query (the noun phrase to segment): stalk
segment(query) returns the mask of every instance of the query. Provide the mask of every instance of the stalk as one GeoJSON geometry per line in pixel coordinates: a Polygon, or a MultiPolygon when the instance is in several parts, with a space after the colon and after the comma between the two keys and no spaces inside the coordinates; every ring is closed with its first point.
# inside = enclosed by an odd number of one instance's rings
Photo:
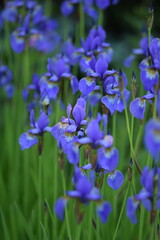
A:
{"type": "Polygon", "coordinates": [[[131,134],[129,120],[127,108],[126,103],[123,95],[123,99],[125,110],[125,114],[127,129],[129,140],[131,149],[131,153],[133,157],[133,160],[136,166],[139,173],[141,174],[141,169],[136,159],[136,158],[133,146],[131,134]]]}
{"type": "MultiPolygon", "coordinates": [[[[70,227],[68,215],[68,211],[66,207],[65,209],[65,215],[66,221],[67,229],[69,240],[72,240],[70,227]]],[[[64,192],[66,192],[66,187],[64,175],[63,169],[61,172],[62,178],[62,180],[64,192]]]]}
{"type": "Polygon", "coordinates": [[[119,224],[120,224],[124,209],[126,202],[126,201],[128,194],[130,186],[130,185],[129,181],[128,184],[124,199],[123,203],[119,217],[117,224],[116,229],[114,233],[113,240],[117,239],[116,238],[119,226],[119,224]]]}
{"type": "Polygon", "coordinates": [[[104,14],[103,10],[99,8],[99,14],[98,21],[98,25],[99,25],[103,26],[104,14]]]}
{"type": "Polygon", "coordinates": [[[38,200],[38,239],[40,240],[41,238],[41,223],[40,225],[41,221],[42,215],[41,209],[42,211],[42,187],[41,189],[42,181],[42,156],[43,155],[39,154],[39,158],[38,160],[39,166],[38,179],[39,177],[38,186],[39,187],[38,192],[39,197],[38,200]]]}
{"type": "Polygon", "coordinates": [[[80,18],[79,28],[80,30],[80,36],[83,40],[85,37],[85,17],[83,7],[83,3],[81,3],[79,4],[80,18]]]}

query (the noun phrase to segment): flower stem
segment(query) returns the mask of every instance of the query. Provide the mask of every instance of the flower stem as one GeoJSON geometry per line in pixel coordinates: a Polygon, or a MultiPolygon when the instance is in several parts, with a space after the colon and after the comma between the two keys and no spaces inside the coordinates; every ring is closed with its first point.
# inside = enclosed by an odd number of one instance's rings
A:
{"type": "Polygon", "coordinates": [[[131,155],[133,156],[133,160],[136,166],[139,173],[141,174],[141,169],[136,159],[136,158],[133,146],[131,134],[129,120],[127,108],[126,103],[123,95],[123,100],[125,108],[125,112],[126,122],[128,135],[131,149],[131,155]]]}
{"type": "MultiPolygon", "coordinates": [[[[70,228],[68,214],[67,208],[65,208],[65,215],[67,227],[67,229],[69,240],[72,240],[70,228]]],[[[66,192],[66,185],[64,175],[64,171],[62,170],[61,172],[62,176],[62,180],[64,192],[66,192]]]]}
{"type": "Polygon", "coordinates": [[[99,12],[98,25],[104,26],[103,25],[104,14],[102,9],[99,9],[99,12]]]}
{"type": "Polygon", "coordinates": [[[141,207],[140,218],[139,231],[139,238],[137,239],[143,239],[143,233],[144,229],[143,226],[144,228],[143,222],[144,224],[144,215],[145,211],[144,207],[141,207]]]}
{"type": "Polygon", "coordinates": [[[117,233],[119,226],[123,213],[126,202],[126,201],[128,194],[130,186],[130,182],[128,182],[128,184],[124,199],[123,203],[119,217],[117,224],[116,229],[114,233],[113,240],[115,240],[116,239],[117,233]]]}
{"type": "Polygon", "coordinates": [[[38,239],[40,240],[41,238],[41,223],[40,225],[41,221],[41,217],[42,203],[42,194],[41,190],[42,178],[41,180],[42,176],[42,171],[41,173],[42,169],[42,166],[41,168],[42,162],[41,164],[42,159],[42,155],[39,155],[39,160],[38,158],[39,162],[39,170],[38,175],[39,173],[38,178],[39,178],[38,185],[39,187],[38,192],[39,196],[38,201],[38,214],[39,212],[38,217],[38,231],[39,229],[38,234],[38,239]]]}
{"type": "Polygon", "coordinates": [[[113,115],[113,122],[112,131],[114,142],[114,147],[116,144],[115,145],[116,135],[116,111],[113,115]]]}
{"type": "Polygon", "coordinates": [[[80,32],[80,36],[83,40],[85,37],[85,17],[84,12],[83,5],[81,2],[79,6],[80,14],[80,24],[79,22],[80,26],[79,24],[80,32]]]}

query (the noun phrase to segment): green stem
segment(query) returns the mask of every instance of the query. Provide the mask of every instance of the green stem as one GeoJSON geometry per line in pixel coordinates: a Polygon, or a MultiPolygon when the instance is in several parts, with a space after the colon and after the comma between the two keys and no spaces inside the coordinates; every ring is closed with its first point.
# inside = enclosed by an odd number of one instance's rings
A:
{"type": "Polygon", "coordinates": [[[79,31],[80,35],[80,38],[84,39],[85,37],[85,17],[83,8],[83,4],[81,3],[79,4],[80,16],[80,21],[79,25],[80,33],[79,31]]]}
{"type": "Polygon", "coordinates": [[[113,240],[115,240],[116,239],[117,233],[120,223],[123,213],[126,202],[127,197],[128,195],[130,184],[130,182],[128,182],[128,184],[124,199],[123,203],[119,217],[117,224],[116,229],[114,233],[113,240]]]}
{"type": "Polygon", "coordinates": [[[143,129],[144,125],[142,124],[141,123],[138,131],[138,134],[136,139],[135,148],[135,154],[137,154],[140,143],[142,138],[143,132],[144,127],[143,129]]]}
{"type": "Polygon", "coordinates": [[[41,217],[42,203],[42,194],[41,190],[42,190],[41,186],[42,182],[42,165],[41,167],[42,163],[42,155],[39,155],[39,160],[38,158],[39,162],[39,170],[38,175],[39,173],[38,179],[39,177],[38,185],[39,189],[38,189],[39,191],[38,192],[39,196],[38,201],[38,214],[39,212],[38,217],[38,231],[39,229],[38,234],[39,238],[38,239],[40,240],[41,238],[41,223],[40,225],[41,221],[41,219],[42,215],[41,217]]]}
{"type": "Polygon", "coordinates": [[[90,202],[89,211],[88,226],[88,239],[91,240],[93,239],[93,226],[92,222],[93,212],[93,204],[94,203],[90,202]]]}
{"type": "Polygon", "coordinates": [[[139,238],[137,239],[143,239],[144,225],[143,226],[144,221],[144,217],[145,213],[144,215],[145,211],[144,207],[141,207],[140,218],[139,231],[139,238]]]}
{"type": "Polygon", "coordinates": [[[150,46],[151,34],[151,30],[152,29],[148,28],[148,46],[150,46]]]}
{"type": "Polygon", "coordinates": [[[153,116],[154,119],[156,117],[157,109],[157,102],[158,98],[157,93],[155,94],[154,103],[153,116]]]}
{"type": "Polygon", "coordinates": [[[133,140],[134,126],[134,116],[132,114],[131,127],[131,138],[133,144],[133,140]]]}
{"type": "MultiPolygon", "coordinates": [[[[69,240],[72,240],[70,228],[68,214],[67,208],[65,208],[65,215],[67,227],[67,229],[69,240]]],[[[63,169],[61,172],[62,176],[62,180],[64,192],[66,192],[66,186],[64,174],[63,169]]]]}
{"type": "Polygon", "coordinates": [[[136,158],[133,146],[131,134],[129,120],[127,108],[126,103],[123,95],[123,99],[125,110],[125,112],[126,122],[128,135],[131,149],[131,155],[133,156],[133,160],[136,166],[139,173],[141,174],[141,169],[136,159],[136,158]]]}
{"type": "Polygon", "coordinates": [[[98,25],[104,26],[103,25],[104,14],[102,9],[99,9],[99,12],[98,25]]]}
{"type": "Polygon", "coordinates": [[[116,144],[115,145],[116,135],[116,111],[113,115],[113,120],[112,133],[114,141],[114,147],[116,144]]]}

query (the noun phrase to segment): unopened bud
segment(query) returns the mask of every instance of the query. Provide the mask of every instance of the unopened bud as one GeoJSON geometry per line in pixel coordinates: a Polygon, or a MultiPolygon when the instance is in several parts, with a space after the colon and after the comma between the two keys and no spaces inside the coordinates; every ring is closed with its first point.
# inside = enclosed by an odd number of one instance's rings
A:
{"type": "Polygon", "coordinates": [[[151,3],[148,10],[147,21],[147,26],[150,31],[151,29],[153,24],[154,16],[154,9],[153,11],[152,1],[151,3]]]}
{"type": "Polygon", "coordinates": [[[136,76],[133,70],[132,73],[132,95],[135,100],[137,93],[136,77],[136,76]]]}

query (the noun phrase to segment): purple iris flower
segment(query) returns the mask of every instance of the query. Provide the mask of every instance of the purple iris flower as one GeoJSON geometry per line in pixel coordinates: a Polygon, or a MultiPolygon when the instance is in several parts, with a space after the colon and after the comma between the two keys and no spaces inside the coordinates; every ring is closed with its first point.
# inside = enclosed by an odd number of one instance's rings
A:
{"type": "Polygon", "coordinates": [[[99,217],[102,223],[104,223],[106,222],[111,211],[111,207],[109,203],[105,201],[104,202],[101,200],[101,196],[99,190],[99,189],[94,186],[94,181],[88,179],[88,177],[84,174],[82,174],[82,173],[78,167],[76,167],[75,170],[74,176],[74,180],[75,190],[70,191],[66,191],[66,197],[62,197],[57,200],[55,206],[55,210],[57,217],[61,220],[65,219],[64,218],[64,211],[68,200],[73,198],[79,201],[83,204],[87,204],[86,205],[91,201],[93,201],[97,202],[97,214],[99,217]]]}
{"type": "Polygon", "coordinates": [[[130,197],[129,199],[128,197],[127,204],[127,216],[131,221],[134,225],[135,224],[137,223],[136,212],[137,209],[139,205],[139,201],[135,200],[134,198],[130,197]]]}
{"type": "Polygon", "coordinates": [[[103,137],[103,132],[101,131],[100,130],[98,122],[96,119],[92,120],[88,125],[86,131],[88,137],[84,137],[79,139],[78,142],[81,144],[92,144],[90,145],[94,148],[97,148],[99,145],[101,139],[102,141],[103,137]]]}
{"type": "Polygon", "coordinates": [[[159,118],[155,118],[148,121],[145,127],[145,131],[144,142],[147,150],[152,156],[155,160],[159,161],[160,159],[160,122],[159,118]]]}
{"type": "Polygon", "coordinates": [[[103,85],[104,92],[104,96],[101,98],[101,102],[109,109],[111,114],[112,114],[116,111],[122,112],[123,111],[125,106],[124,103],[124,99],[126,103],[129,101],[130,96],[130,92],[125,88],[127,84],[127,79],[124,73],[117,72],[117,73],[107,77],[103,85]]]}
{"type": "Polygon", "coordinates": [[[42,94],[44,91],[48,95],[49,99],[56,99],[59,91],[59,88],[58,83],[64,80],[70,80],[72,89],[74,93],[78,90],[77,87],[78,83],[78,79],[70,73],[70,68],[65,62],[63,58],[62,57],[55,61],[49,58],[48,61],[47,69],[48,71],[41,79],[40,87],[42,94]]]}
{"type": "Polygon", "coordinates": [[[85,71],[85,65],[88,64],[88,59],[91,60],[92,55],[96,55],[94,54],[95,52],[97,57],[98,56],[101,54],[105,57],[107,62],[111,62],[112,57],[113,53],[112,49],[109,43],[104,42],[106,37],[106,33],[104,29],[100,26],[96,27],[98,28],[92,28],[89,33],[88,36],[85,41],[83,40],[81,40],[82,44],[82,47],[78,49],[77,48],[77,53],[82,56],[81,63],[80,61],[81,69],[85,71]]]}
{"type": "Polygon", "coordinates": [[[63,117],[59,123],[58,123],[53,127],[51,132],[57,141],[60,147],[64,152],[67,156],[68,160],[71,164],[78,164],[79,160],[79,147],[76,143],[79,139],[83,137],[85,133],[84,134],[83,126],[87,123],[84,119],[86,115],[86,103],[84,99],[83,98],[79,98],[72,111],[72,106],[69,104],[67,108],[67,112],[68,118],[63,117]],[[71,111],[73,116],[74,119],[70,119],[71,111]]]}
{"type": "Polygon", "coordinates": [[[61,5],[61,13],[65,16],[67,16],[71,14],[74,10],[74,6],[72,2],[73,1],[64,1],[61,5]]]}
{"type": "Polygon", "coordinates": [[[44,132],[51,132],[52,127],[48,127],[49,123],[49,120],[47,115],[43,112],[40,115],[37,121],[35,121],[34,114],[34,110],[32,110],[30,114],[30,118],[31,124],[32,129],[29,130],[21,135],[19,139],[19,143],[21,147],[22,150],[29,148],[37,143],[38,143],[38,136],[42,137],[44,132]]]}
{"type": "Polygon", "coordinates": [[[83,1],[77,0],[65,0],[67,1],[63,1],[63,3],[61,5],[61,13],[65,16],[67,16],[71,14],[75,10],[76,6],[76,4],[78,4],[82,3],[83,7],[83,11],[86,13],[95,20],[97,19],[97,13],[93,6],[93,2],[95,1],[91,0],[81,0],[83,1]]]}
{"type": "Polygon", "coordinates": [[[98,8],[102,9],[106,9],[107,8],[111,5],[113,4],[114,5],[118,3],[120,1],[118,0],[96,0],[96,4],[98,8]]]}
{"type": "Polygon", "coordinates": [[[67,112],[68,118],[62,117],[61,122],[57,123],[52,129],[52,135],[56,138],[57,142],[62,136],[62,139],[65,132],[75,133],[79,134],[78,137],[80,136],[81,138],[81,127],[87,123],[84,119],[86,115],[86,103],[84,99],[80,97],[72,110],[72,106],[69,104],[67,108],[67,112]],[[74,119],[70,119],[71,111],[74,119]]]}
{"type": "Polygon", "coordinates": [[[95,187],[92,184],[87,178],[85,175],[83,176],[81,176],[76,183],[75,188],[75,190],[71,191],[67,191],[67,196],[74,198],[78,198],[82,203],[86,203],[92,200],[95,201],[97,201],[101,199],[101,197],[99,193],[99,190],[95,187]]]}
{"type": "Polygon", "coordinates": [[[2,15],[2,19],[9,22],[16,22],[18,15],[18,11],[16,7],[8,3],[5,8],[2,12],[1,15],[2,15]]]}
{"type": "Polygon", "coordinates": [[[144,115],[146,107],[146,102],[147,100],[150,101],[154,98],[154,94],[150,93],[147,94],[141,97],[137,98],[130,103],[130,111],[134,117],[140,119],[144,119],[144,115]]]}
{"type": "Polygon", "coordinates": [[[98,8],[102,9],[106,9],[109,5],[110,7],[110,0],[96,0],[96,5],[97,3],[98,8]]]}
{"type": "Polygon", "coordinates": [[[65,62],[70,65],[73,66],[78,62],[80,57],[76,54],[76,48],[72,43],[71,41],[66,41],[63,49],[64,57],[65,62]]]}
{"type": "Polygon", "coordinates": [[[0,87],[4,89],[8,98],[12,98],[14,93],[14,87],[11,81],[12,81],[12,73],[10,69],[5,65],[1,65],[3,66],[0,66],[0,87]]]}
{"type": "Polygon", "coordinates": [[[82,167],[84,169],[89,169],[93,168],[92,164],[95,165],[95,169],[97,172],[102,170],[103,169],[105,174],[108,174],[107,181],[108,184],[112,189],[117,190],[122,184],[124,180],[123,174],[120,171],[116,170],[117,164],[118,166],[119,156],[118,151],[117,149],[112,147],[113,143],[113,137],[109,135],[104,136],[104,133],[100,130],[98,121],[94,119],[88,125],[86,131],[88,137],[85,137],[78,140],[78,143],[83,144],[91,144],[92,148],[98,148],[97,155],[97,160],[96,164],[92,163],[90,163],[82,167]]]}
{"type": "Polygon", "coordinates": [[[105,201],[100,204],[98,204],[97,209],[97,213],[102,223],[105,223],[107,220],[110,213],[112,209],[110,204],[107,202],[105,201]]]}
{"type": "Polygon", "coordinates": [[[19,54],[20,53],[25,49],[25,34],[26,36],[24,29],[22,28],[20,28],[18,29],[12,33],[10,38],[11,46],[14,51],[19,54]]]}
{"type": "Polygon", "coordinates": [[[133,223],[137,223],[136,215],[136,211],[138,207],[138,206],[141,202],[148,211],[156,210],[160,208],[160,200],[159,202],[160,196],[160,168],[153,168],[151,171],[147,165],[143,170],[142,172],[141,179],[142,190],[132,198],[130,197],[127,202],[127,215],[133,223]],[[155,189],[157,189],[156,192],[155,194],[155,189]],[[154,203],[155,201],[155,205],[154,203]]]}
{"type": "Polygon", "coordinates": [[[108,75],[114,74],[117,71],[113,70],[108,70],[108,63],[103,55],[100,55],[100,56],[97,61],[93,55],[92,58],[90,62],[88,63],[88,67],[86,64],[86,67],[85,71],[87,75],[87,76],[81,79],[79,83],[79,88],[83,95],[84,96],[88,95],[89,94],[95,89],[96,85],[96,80],[104,81],[104,80],[107,76],[108,75]]]}
{"type": "Polygon", "coordinates": [[[129,68],[131,65],[136,56],[137,55],[148,56],[148,37],[142,37],[139,43],[139,48],[133,49],[132,54],[126,58],[124,62],[124,66],[129,68]]]}
{"type": "Polygon", "coordinates": [[[158,84],[159,77],[159,73],[158,72],[154,67],[153,65],[150,65],[150,63],[149,59],[145,59],[140,63],[140,67],[139,65],[141,72],[141,79],[145,90],[150,91],[154,88],[154,86],[158,84]]]}
{"type": "Polygon", "coordinates": [[[62,197],[58,199],[57,200],[54,207],[55,212],[58,218],[62,221],[63,221],[64,217],[64,213],[66,205],[67,205],[68,199],[66,198],[62,198],[62,197]]]}
{"type": "Polygon", "coordinates": [[[160,60],[160,41],[158,38],[153,38],[149,47],[149,54],[148,58],[145,58],[140,64],[141,76],[142,82],[144,86],[144,89],[149,91],[153,89],[158,83],[159,79],[159,72],[160,66],[159,68],[160,60]]]}
{"type": "Polygon", "coordinates": [[[159,38],[155,38],[153,39],[152,40],[150,46],[150,55],[151,53],[154,68],[158,69],[159,71],[160,67],[160,40],[159,38]]]}

